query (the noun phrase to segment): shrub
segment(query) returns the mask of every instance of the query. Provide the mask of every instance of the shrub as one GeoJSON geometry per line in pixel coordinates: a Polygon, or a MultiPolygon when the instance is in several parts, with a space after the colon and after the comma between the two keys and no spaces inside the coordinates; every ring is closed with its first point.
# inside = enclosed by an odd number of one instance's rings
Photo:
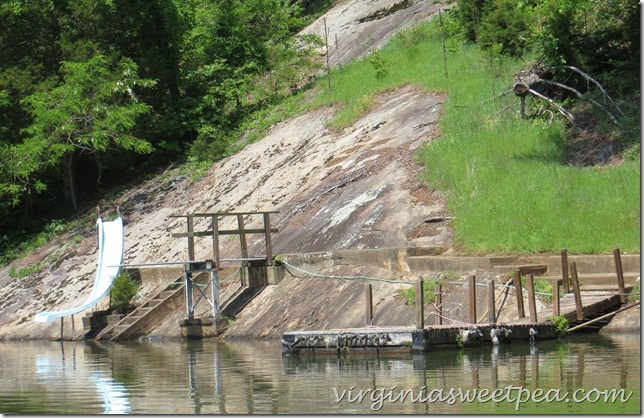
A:
{"type": "Polygon", "coordinates": [[[127,272],[123,272],[115,278],[111,292],[111,305],[114,310],[121,313],[131,308],[131,302],[138,290],[138,284],[127,272]]]}
{"type": "Polygon", "coordinates": [[[559,338],[566,336],[568,331],[569,327],[568,321],[565,316],[556,316],[547,319],[552,322],[555,328],[555,333],[559,338]]]}

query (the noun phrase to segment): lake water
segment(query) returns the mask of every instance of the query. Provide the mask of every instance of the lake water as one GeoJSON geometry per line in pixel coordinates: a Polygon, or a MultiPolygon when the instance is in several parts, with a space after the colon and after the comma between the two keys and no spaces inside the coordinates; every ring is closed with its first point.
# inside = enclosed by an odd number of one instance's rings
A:
{"type": "Polygon", "coordinates": [[[370,354],[302,353],[296,356],[282,356],[280,341],[216,341],[103,343],[77,342],[0,342],[0,413],[101,414],[106,413],[175,414],[374,413],[400,414],[441,413],[469,414],[520,413],[554,414],[571,413],[640,414],[640,335],[607,337],[596,334],[583,334],[562,340],[538,341],[535,347],[524,341],[494,348],[490,345],[461,349],[445,349],[424,354],[370,354]]]}

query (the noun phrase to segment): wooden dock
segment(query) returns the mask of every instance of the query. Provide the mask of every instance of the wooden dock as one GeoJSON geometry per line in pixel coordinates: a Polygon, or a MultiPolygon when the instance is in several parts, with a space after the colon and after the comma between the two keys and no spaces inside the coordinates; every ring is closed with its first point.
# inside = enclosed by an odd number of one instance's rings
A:
{"type": "MultiPolygon", "coordinates": [[[[284,332],[281,339],[282,353],[287,355],[305,352],[346,354],[387,351],[392,352],[427,352],[442,348],[456,348],[479,344],[502,344],[514,341],[526,341],[535,342],[541,339],[552,339],[558,337],[554,324],[547,318],[562,317],[577,329],[619,309],[627,300],[626,295],[630,288],[625,285],[618,249],[615,249],[616,270],[616,289],[581,290],[575,262],[568,264],[563,251],[562,262],[568,267],[562,277],[548,277],[552,285],[552,307],[538,312],[534,284],[534,274],[544,274],[547,267],[530,265],[516,268],[513,280],[517,312],[516,319],[505,323],[498,323],[496,315],[496,293],[493,279],[487,282],[488,317],[485,325],[477,319],[476,300],[476,277],[470,274],[466,281],[469,288],[469,321],[458,320],[459,325],[452,324],[442,325],[441,299],[442,292],[439,284],[435,292],[438,301],[435,305],[436,325],[424,326],[425,319],[422,278],[416,284],[416,326],[387,327],[369,326],[357,328],[284,332]],[[527,310],[524,306],[525,295],[523,285],[527,294],[527,310]]],[[[365,284],[366,324],[371,324],[373,317],[370,284],[365,284]]]]}
{"type": "Polygon", "coordinates": [[[502,326],[485,325],[469,326],[439,325],[426,327],[419,329],[412,327],[369,327],[346,329],[337,329],[318,331],[293,331],[284,333],[281,340],[283,354],[297,354],[303,352],[328,353],[333,354],[392,352],[423,352],[443,348],[466,346],[478,344],[492,344],[492,328],[497,332],[500,345],[512,341],[523,341],[527,342],[531,341],[530,330],[536,333],[536,339],[551,339],[556,337],[554,326],[550,321],[538,323],[506,324],[502,326]]]}

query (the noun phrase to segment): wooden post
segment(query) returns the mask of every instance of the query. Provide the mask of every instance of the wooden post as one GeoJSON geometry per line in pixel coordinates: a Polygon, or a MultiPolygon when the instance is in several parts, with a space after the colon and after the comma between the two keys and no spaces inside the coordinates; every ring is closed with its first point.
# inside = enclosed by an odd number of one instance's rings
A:
{"type": "Polygon", "coordinates": [[[421,276],[418,280],[416,287],[416,310],[417,316],[416,325],[416,329],[424,329],[424,303],[423,284],[423,280],[421,276]]]}
{"type": "Polygon", "coordinates": [[[572,284],[575,301],[576,308],[577,320],[583,320],[584,316],[583,311],[583,306],[579,286],[577,270],[576,266],[576,262],[573,261],[570,266],[572,277],[572,284]]]}
{"type": "Polygon", "coordinates": [[[219,236],[218,219],[218,215],[215,214],[211,216],[212,235],[213,255],[213,260],[216,266],[219,266],[219,236]]]}
{"type": "Polygon", "coordinates": [[[434,323],[438,325],[442,325],[443,323],[442,312],[442,287],[439,283],[435,287],[435,319],[434,323]]]}
{"type": "Polygon", "coordinates": [[[561,251],[562,267],[563,289],[564,295],[570,292],[569,269],[567,249],[563,248],[561,251]]]}
{"type": "Polygon", "coordinates": [[[469,322],[474,324],[477,322],[476,297],[476,280],[475,275],[468,276],[469,292],[469,322]]]}
{"type": "Polygon", "coordinates": [[[516,269],[514,277],[513,282],[515,288],[517,304],[518,318],[520,319],[525,317],[525,313],[523,299],[523,292],[521,280],[521,273],[519,269],[516,269]]]}
{"type": "Polygon", "coordinates": [[[366,312],[365,320],[367,326],[372,325],[373,321],[373,312],[372,289],[372,284],[368,283],[370,284],[365,284],[365,293],[366,309],[365,314],[366,312]]]}
{"type": "Polygon", "coordinates": [[[63,317],[61,317],[60,320],[60,341],[63,341],[64,339],[64,333],[63,335],[64,328],[63,317]]]}
{"type": "Polygon", "coordinates": [[[187,218],[187,224],[188,246],[188,258],[190,261],[194,260],[194,219],[192,215],[188,215],[187,218]]]}
{"type": "Polygon", "coordinates": [[[495,298],[495,292],[494,281],[492,278],[488,283],[488,318],[489,318],[488,322],[493,325],[496,324],[495,298]]]}
{"type": "Polygon", "coordinates": [[[75,340],[75,327],[74,320],[74,316],[72,313],[71,318],[71,325],[72,333],[71,340],[75,340]]]}
{"type": "Polygon", "coordinates": [[[530,318],[533,323],[537,323],[538,321],[537,317],[536,300],[534,288],[534,280],[533,275],[534,274],[530,273],[526,275],[526,284],[528,292],[529,309],[530,313],[530,318]]]}
{"type": "MultiPolygon", "coordinates": [[[[240,243],[242,258],[248,258],[248,252],[246,239],[245,234],[244,222],[243,218],[243,214],[237,214],[238,227],[240,238],[240,243]]],[[[242,265],[246,266],[248,262],[244,261],[242,265]]]]}
{"type": "Polygon", "coordinates": [[[560,316],[560,295],[559,280],[553,280],[552,283],[552,295],[553,301],[552,299],[553,307],[553,316],[558,317],[556,316],[560,316]]]}
{"type": "Polygon", "coordinates": [[[614,256],[618,287],[620,295],[620,301],[622,304],[626,303],[626,293],[624,277],[620,251],[617,247],[613,252],[614,256]]]}
{"type": "Polygon", "coordinates": [[[265,234],[266,252],[267,265],[272,265],[272,257],[273,259],[272,250],[271,230],[270,217],[270,213],[265,213],[263,214],[265,234]]]}

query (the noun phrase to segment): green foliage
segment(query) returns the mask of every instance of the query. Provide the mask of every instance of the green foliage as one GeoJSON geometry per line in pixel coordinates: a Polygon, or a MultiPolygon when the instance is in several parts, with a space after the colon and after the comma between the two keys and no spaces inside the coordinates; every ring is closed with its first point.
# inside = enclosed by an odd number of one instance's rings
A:
{"type": "Polygon", "coordinates": [[[514,56],[519,56],[524,55],[529,44],[535,22],[531,7],[523,1],[509,0],[493,0],[486,5],[483,16],[481,17],[477,42],[482,48],[487,50],[497,47],[502,54],[514,56]]]}
{"type": "MultiPolygon", "coordinates": [[[[455,244],[470,253],[549,252],[567,248],[574,253],[600,253],[617,247],[640,251],[640,169],[637,150],[630,159],[617,166],[577,167],[567,163],[568,140],[564,123],[559,121],[521,119],[518,114],[518,100],[512,95],[490,100],[513,84],[512,75],[527,67],[532,57],[519,59],[496,56],[492,67],[488,57],[471,44],[453,42],[448,53],[449,77],[445,77],[442,69],[440,31],[436,30],[437,20],[414,30],[414,35],[404,32],[380,50],[383,59],[394,63],[385,79],[377,80],[363,76],[373,70],[368,59],[352,63],[332,72],[334,84],[330,91],[322,81],[318,87],[323,91],[313,102],[317,107],[334,104],[341,108],[329,126],[348,126],[372,105],[374,94],[406,84],[420,85],[430,91],[445,91],[449,99],[445,101],[439,125],[440,137],[420,149],[419,159],[426,167],[425,179],[432,188],[445,192],[455,231],[455,244]],[[419,44],[411,44],[411,39],[419,39],[419,44]]],[[[638,133],[640,128],[634,127],[632,133],[638,133]]]]}
{"type": "MultiPolygon", "coordinates": [[[[423,299],[425,304],[429,303],[433,303],[435,299],[435,286],[442,283],[442,281],[437,279],[433,279],[429,280],[425,280],[423,283],[423,299]]],[[[415,305],[416,301],[416,287],[415,285],[401,291],[405,304],[411,306],[415,305]]]]}
{"type": "Polygon", "coordinates": [[[634,286],[629,296],[628,297],[629,301],[633,302],[641,300],[640,299],[640,281],[637,281],[634,286]]]}
{"type": "Polygon", "coordinates": [[[130,275],[125,272],[123,272],[114,279],[113,285],[111,291],[111,306],[118,312],[123,312],[130,308],[132,299],[135,297],[138,289],[138,284],[130,275]]]}
{"type": "Polygon", "coordinates": [[[640,7],[637,2],[622,0],[597,1],[593,0],[557,0],[550,2],[543,2],[539,7],[539,13],[544,22],[542,31],[538,33],[539,41],[538,45],[546,62],[555,65],[568,64],[577,66],[592,74],[604,74],[618,90],[626,92],[631,89],[634,84],[639,85],[640,43],[640,7]]]}
{"type": "Polygon", "coordinates": [[[464,344],[462,335],[459,332],[456,336],[457,348],[461,349],[464,348],[464,344]]]}
{"type": "Polygon", "coordinates": [[[369,60],[373,67],[375,71],[376,79],[379,80],[383,80],[387,75],[389,73],[390,63],[385,60],[382,55],[377,51],[373,51],[370,56],[369,60]]]}
{"type": "Polygon", "coordinates": [[[553,323],[556,335],[561,338],[566,336],[568,331],[569,327],[568,321],[565,316],[557,316],[548,318],[549,321],[553,323]]]}
{"type": "Polygon", "coordinates": [[[112,67],[107,58],[99,55],[85,62],[63,62],[64,82],[52,90],[34,93],[24,99],[23,103],[33,117],[31,125],[24,129],[24,140],[10,149],[10,163],[4,165],[0,174],[11,181],[3,184],[0,190],[16,203],[29,190],[40,192],[46,189],[45,178],[48,169],[58,168],[65,180],[67,195],[75,209],[77,205],[72,162],[75,153],[92,153],[105,152],[111,147],[142,153],[152,152],[152,146],[145,140],[135,137],[131,133],[138,116],[149,111],[149,106],[139,102],[134,89],[141,87],[151,87],[154,82],[136,77],[137,67],[131,60],[123,59],[112,67]]]}

